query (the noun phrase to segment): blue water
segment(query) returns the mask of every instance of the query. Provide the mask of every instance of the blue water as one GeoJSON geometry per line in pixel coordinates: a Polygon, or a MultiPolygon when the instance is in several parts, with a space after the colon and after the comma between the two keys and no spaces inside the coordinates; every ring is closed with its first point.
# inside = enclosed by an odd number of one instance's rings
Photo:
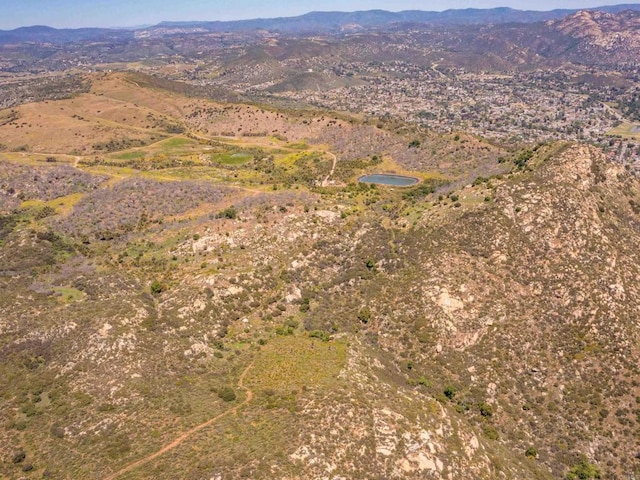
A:
{"type": "Polygon", "coordinates": [[[360,182],[403,187],[417,184],[420,181],[416,178],[399,175],[383,174],[372,174],[363,176],[358,179],[360,182]]]}

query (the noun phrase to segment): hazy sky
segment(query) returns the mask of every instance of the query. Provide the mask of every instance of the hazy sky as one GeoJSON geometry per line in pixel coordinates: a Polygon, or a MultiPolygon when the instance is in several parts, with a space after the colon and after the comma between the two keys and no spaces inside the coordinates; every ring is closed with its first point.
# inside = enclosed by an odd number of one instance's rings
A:
{"type": "Polygon", "coordinates": [[[281,0],[274,2],[267,0],[0,0],[0,30],[32,25],[47,25],[59,28],[67,27],[108,26],[131,26],[145,24],[154,24],[164,20],[227,20],[298,15],[312,11],[347,11],[377,9],[396,11],[409,9],[428,10],[442,10],[450,8],[483,8],[501,6],[509,6],[513,8],[535,10],[548,10],[560,8],[579,8],[621,3],[640,3],[636,1],[578,0],[482,0],[478,1],[458,0],[324,0],[281,0]]]}

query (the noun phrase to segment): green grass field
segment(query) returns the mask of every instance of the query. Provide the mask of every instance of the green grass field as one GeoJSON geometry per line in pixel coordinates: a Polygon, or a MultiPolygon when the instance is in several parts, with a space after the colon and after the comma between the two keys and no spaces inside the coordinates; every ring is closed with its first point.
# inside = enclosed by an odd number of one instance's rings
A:
{"type": "Polygon", "coordinates": [[[259,389],[272,389],[278,391],[289,392],[307,387],[322,388],[332,384],[343,367],[346,359],[347,349],[346,344],[340,341],[323,342],[317,339],[290,335],[292,336],[277,336],[269,341],[261,350],[255,361],[254,367],[249,371],[245,383],[247,387],[259,389]]]}
{"type": "Polygon", "coordinates": [[[237,166],[245,164],[253,159],[252,155],[245,153],[226,153],[222,154],[214,154],[212,157],[214,161],[227,165],[237,166]]]}
{"type": "Polygon", "coordinates": [[[113,155],[112,157],[113,159],[122,160],[132,160],[144,158],[146,155],[145,151],[135,150],[133,151],[125,152],[113,155]]]}
{"type": "Polygon", "coordinates": [[[624,123],[609,131],[607,134],[612,136],[617,135],[628,138],[636,139],[640,139],[640,125],[631,123],[624,123]]]}

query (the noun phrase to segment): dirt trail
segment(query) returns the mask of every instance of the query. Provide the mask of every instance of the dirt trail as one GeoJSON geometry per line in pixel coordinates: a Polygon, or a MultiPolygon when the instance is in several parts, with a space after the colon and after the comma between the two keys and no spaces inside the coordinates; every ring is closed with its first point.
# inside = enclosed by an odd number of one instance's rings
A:
{"type": "Polygon", "coordinates": [[[337,163],[337,159],[336,155],[330,152],[325,152],[332,157],[333,162],[331,170],[327,176],[323,181],[321,185],[321,186],[325,187],[328,186],[328,182],[330,178],[334,173],[335,168],[337,163]]]}
{"type": "Polygon", "coordinates": [[[253,397],[253,392],[242,384],[247,373],[253,366],[253,361],[242,373],[237,383],[237,387],[246,391],[246,396],[245,400],[234,407],[185,432],[170,443],[153,453],[129,464],[116,472],[104,478],[104,480],[113,480],[126,473],[134,469],[155,459],[180,445],[191,436],[201,430],[213,424],[223,417],[233,413],[234,414],[242,407],[250,402],[253,397]]]}
{"type": "Polygon", "coordinates": [[[437,71],[437,67],[440,65],[437,63],[435,63],[431,65],[431,70],[437,73],[441,76],[445,78],[447,78],[445,74],[438,70],[437,71]]]}

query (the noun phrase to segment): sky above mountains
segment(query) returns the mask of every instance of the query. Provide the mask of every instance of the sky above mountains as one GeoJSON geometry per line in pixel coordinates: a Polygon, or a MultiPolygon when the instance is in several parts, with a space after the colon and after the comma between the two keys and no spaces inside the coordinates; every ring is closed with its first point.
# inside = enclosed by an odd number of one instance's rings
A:
{"type": "Polygon", "coordinates": [[[394,11],[407,10],[437,10],[468,8],[489,8],[503,6],[528,10],[548,10],[564,8],[586,8],[604,5],[607,0],[482,0],[478,1],[462,0],[325,0],[304,1],[281,0],[277,3],[260,0],[63,0],[0,0],[0,29],[13,29],[21,26],[44,25],[61,28],[129,26],[158,23],[164,21],[206,21],[280,17],[300,15],[312,11],[349,11],[379,9],[394,11]]]}

